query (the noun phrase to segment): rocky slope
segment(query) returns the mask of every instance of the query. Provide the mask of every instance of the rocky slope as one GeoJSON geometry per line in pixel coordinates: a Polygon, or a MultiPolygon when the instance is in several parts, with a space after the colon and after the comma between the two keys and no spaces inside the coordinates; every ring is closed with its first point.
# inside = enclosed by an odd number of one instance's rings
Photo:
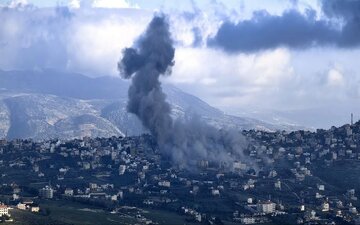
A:
{"type": "MultiPolygon", "coordinates": [[[[26,138],[39,139],[56,138],[67,139],[88,136],[95,137],[99,136],[103,137],[123,135],[136,135],[146,131],[135,116],[126,112],[127,91],[129,83],[119,78],[106,77],[96,78],[91,78],[78,74],[72,74],[50,70],[42,71],[0,71],[0,138],[26,138]]],[[[255,119],[238,117],[227,115],[196,97],[183,92],[172,85],[165,85],[164,90],[172,107],[173,117],[180,117],[188,113],[197,114],[205,121],[217,127],[232,127],[238,129],[260,129],[269,131],[279,129],[298,129],[295,127],[269,124],[255,119]]]]}

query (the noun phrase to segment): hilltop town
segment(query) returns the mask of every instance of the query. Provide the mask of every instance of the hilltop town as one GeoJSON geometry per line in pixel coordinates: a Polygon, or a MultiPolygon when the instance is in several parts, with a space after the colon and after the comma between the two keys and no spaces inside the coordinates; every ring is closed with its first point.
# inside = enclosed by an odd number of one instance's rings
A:
{"type": "Polygon", "coordinates": [[[167,158],[161,155],[154,139],[149,135],[129,137],[87,138],[64,141],[54,139],[45,141],[19,140],[0,140],[0,147],[0,185],[0,215],[2,220],[20,224],[22,216],[35,216],[38,225],[43,221],[49,221],[53,224],[79,224],[54,217],[59,205],[65,209],[68,204],[72,205],[71,211],[82,210],[118,218],[119,224],[167,224],[172,222],[156,216],[154,212],[169,213],[181,217],[186,224],[318,224],[360,224],[359,202],[360,172],[360,122],[326,130],[285,132],[285,131],[270,132],[251,130],[241,132],[248,140],[246,152],[251,162],[236,160],[230,165],[216,164],[202,159],[193,170],[173,166],[167,158]]]}

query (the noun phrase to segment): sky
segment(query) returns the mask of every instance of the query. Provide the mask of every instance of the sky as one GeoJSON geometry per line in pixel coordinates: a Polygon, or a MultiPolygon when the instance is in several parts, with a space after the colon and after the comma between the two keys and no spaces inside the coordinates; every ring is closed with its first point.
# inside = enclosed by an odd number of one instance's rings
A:
{"type": "MultiPolygon", "coordinates": [[[[117,7],[121,8],[125,6],[129,6],[132,7],[137,6],[142,9],[147,9],[152,10],[164,7],[169,8],[176,9],[180,8],[186,10],[192,9],[193,2],[200,7],[208,5],[210,1],[206,0],[190,1],[186,0],[182,1],[168,0],[114,0],[84,0],[80,1],[76,0],[75,1],[69,0],[29,0],[25,1],[17,0],[19,1],[7,0],[1,0],[6,3],[13,2],[24,2],[32,4],[38,7],[54,7],[58,5],[70,5],[75,2],[90,2],[91,5],[94,2],[101,2],[102,5],[111,8],[117,7]]],[[[277,10],[282,7],[282,3],[286,2],[286,0],[277,0],[269,2],[270,1],[256,0],[252,0],[247,2],[253,7],[265,6],[268,8],[270,7],[277,10]]],[[[224,0],[220,2],[228,7],[242,7],[244,1],[232,0],[224,0]]]]}
{"type": "Polygon", "coordinates": [[[332,125],[341,125],[350,121],[350,113],[354,113],[355,120],[360,119],[360,74],[358,64],[360,53],[360,0],[224,0],[189,1],[157,0],[61,0],[57,1],[43,0],[0,0],[0,70],[30,70],[48,68],[80,73],[91,77],[106,76],[118,76],[117,63],[121,57],[123,49],[132,45],[144,30],[154,14],[161,12],[167,14],[176,48],[175,57],[175,64],[172,75],[163,79],[163,83],[169,83],[204,100],[211,105],[233,115],[254,117],[271,122],[288,122],[315,128],[328,128],[332,125]]]}

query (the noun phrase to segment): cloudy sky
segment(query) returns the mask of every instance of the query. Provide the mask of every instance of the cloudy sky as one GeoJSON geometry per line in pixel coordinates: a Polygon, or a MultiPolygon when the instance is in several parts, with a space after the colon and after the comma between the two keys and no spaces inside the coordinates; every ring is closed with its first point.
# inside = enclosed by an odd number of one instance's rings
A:
{"type": "Polygon", "coordinates": [[[231,114],[255,117],[273,122],[280,121],[294,122],[311,127],[328,127],[349,122],[352,111],[356,120],[360,118],[360,75],[358,62],[360,54],[360,0],[223,0],[185,1],[163,0],[58,0],[0,0],[0,70],[29,70],[45,68],[52,68],[72,72],[79,72],[91,77],[104,76],[118,76],[117,63],[121,57],[122,49],[131,45],[144,30],[154,13],[163,12],[167,14],[170,22],[172,34],[176,44],[175,63],[172,76],[164,78],[163,82],[170,83],[189,93],[196,95],[211,105],[231,114]]]}

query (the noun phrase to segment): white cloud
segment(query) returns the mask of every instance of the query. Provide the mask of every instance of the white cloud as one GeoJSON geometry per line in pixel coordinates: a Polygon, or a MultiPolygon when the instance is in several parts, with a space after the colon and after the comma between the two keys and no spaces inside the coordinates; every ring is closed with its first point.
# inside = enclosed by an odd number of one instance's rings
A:
{"type": "MultiPolygon", "coordinates": [[[[181,12],[171,14],[171,31],[176,43],[175,63],[172,76],[162,79],[174,84],[182,89],[203,99],[213,105],[234,112],[241,112],[241,108],[258,108],[297,109],[321,106],[325,108],[330,108],[337,103],[344,103],[344,109],[360,99],[360,75],[356,60],[360,53],[359,49],[351,50],[345,50],[329,48],[311,49],[300,51],[291,51],[283,48],[251,54],[228,54],[222,51],[206,47],[205,43],[206,37],[214,33],[219,24],[220,19],[207,12],[200,12],[201,14],[194,17],[190,14],[186,19],[181,12]],[[201,47],[193,47],[195,37],[193,27],[199,28],[202,39],[201,47]]],[[[5,57],[0,57],[0,69],[31,69],[39,67],[47,67],[83,73],[90,76],[108,75],[117,76],[117,63],[121,56],[122,49],[132,45],[136,38],[141,34],[152,17],[152,12],[141,10],[117,9],[101,9],[89,7],[80,7],[79,9],[66,11],[42,8],[27,8],[23,10],[10,9],[0,11],[0,50],[5,57]]],[[[78,8],[80,2],[76,0],[71,0],[73,8],[78,8]]]]}
{"type": "Polygon", "coordinates": [[[69,69],[83,71],[86,73],[93,73],[103,75],[107,75],[118,76],[117,63],[121,56],[122,49],[133,44],[136,37],[142,33],[146,26],[147,17],[138,20],[145,20],[141,23],[130,18],[122,18],[115,16],[112,18],[103,18],[97,21],[93,21],[85,22],[79,21],[73,24],[71,30],[72,35],[68,43],[67,47],[70,54],[70,60],[67,65],[69,69]]]}
{"type": "Polygon", "coordinates": [[[343,86],[345,81],[344,82],[344,77],[342,73],[337,69],[333,68],[334,69],[330,69],[327,75],[327,85],[336,87],[337,86],[343,86]]]}
{"type": "Polygon", "coordinates": [[[133,5],[131,4],[126,0],[94,0],[92,4],[92,7],[105,8],[140,8],[136,5],[133,5]]]}
{"type": "Polygon", "coordinates": [[[14,10],[0,11],[0,51],[7,56],[0,58],[0,69],[31,69],[41,67],[52,68],[84,73],[90,76],[105,75],[118,75],[116,68],[123,48],[132,45],[134,40],[142,33],[153,14],[139,10],[129,13],[129,9],[121,9],[121,13],[117,10],[107,9],[105,14],[98,12],[98,9],[92,8],[81,9],[72,11],[63,11],[44,8],[38,9],[35,8],[22,11],[14,10]]]}
{"type": "Polygon", "coordinates": [[[68,7],[71,8],[80,8],[81,4],[81,1],[79,0],[69,0],[68,7]]]}
{"type": "MultiPolygon", "coordinates": [[[[212,105],[234,114],[240,115],[245,111],[257,110],[265,112],[270,109],[275,109],[279,111],[300,110],[295,119],[311,125],[311,113],[317,112],[320,114],[329,110],[339,113],[354,111],[353,106],[360,98],[360,74],[357,69],[357,64],[355,60],[360,50],[351,51],[329,48],[325,48],[303,51],[290,51],[282,48],[253,54],[227,54],[221,51],[205,48],[188,48],[177,48],[175,59],[175,65],[172,76],[163,80],[172,83],[186,91],[200,97],[212,105]],[[203,82],[208,80],[212,82],[203,82]]],[[[315,125],[341,124],[344,120],[341,116],[331,121],[325,121],[320,118],[315,125]]]]}
{"type": "Polygon", "coordinates": [[[0,3],[0,7],[16,8],[21,8],[29,5],[29,2],[26,0],[13,0],[9,1],[5,3],[0,3]]]}
{"type": "Polygon", "coordinates": [[[197,95],[211,104],[218,107],[225,107],[234,106],[241,107],[247,104],[256,102],[271,103],[268,99],[256,99],[262,94],[276,91],[283,83],[293,79],[293,69],[290,63],[291,56],[288,50],[283,49],[255,54],[247,55],[246,54],[230,55],[218,50],[203,48],[178,48],[176,52],[175,59],[176,64],[173,69],[173,76],[166,78],[166,82],[170,82],[193,94],[197,95]]]}

